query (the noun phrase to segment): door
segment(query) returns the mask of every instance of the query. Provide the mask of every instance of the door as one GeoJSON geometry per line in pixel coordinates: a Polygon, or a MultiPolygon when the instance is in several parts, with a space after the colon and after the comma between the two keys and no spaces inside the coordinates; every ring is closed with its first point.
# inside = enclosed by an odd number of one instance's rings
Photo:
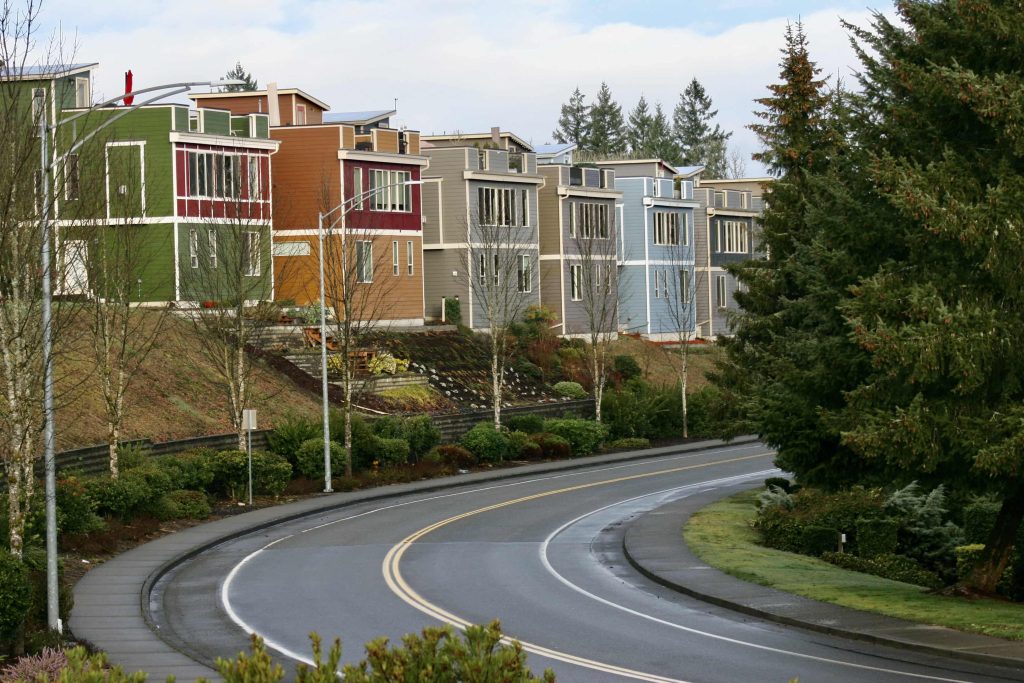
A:
{"type": "Polygon", "coordinates": [[[107,144],[106,155],[106,193],[108,218],[116,218],[127,219],[145,216],[145,187],[144,144],[135,142],[116,142],[107,144]]]}
{"type": "Polygon", "coordinates": [[[89,293],[88,257],[88,242],[84,240],[67,240],[63,246],[63,282],[62,293],[69,295],[85,295],[89,293]]]}

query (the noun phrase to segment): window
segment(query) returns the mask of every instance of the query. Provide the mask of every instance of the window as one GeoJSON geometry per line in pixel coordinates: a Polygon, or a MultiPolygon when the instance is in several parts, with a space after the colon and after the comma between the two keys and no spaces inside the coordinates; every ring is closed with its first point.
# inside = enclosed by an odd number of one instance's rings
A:
{"type": "Polygon", "coordinates": [[[668,293],[667,288],[667,272],[659,270],[655,270],[654,273],[654,296],[656,299],[661,298],[667,298],[668,293]]]}
{"type": "Polygon", "coordinates": [[[32,117],[33,123],[36,129],[35,133],[37,137],[39,133],[38,129],[45,119],[46,101],[46,90],[41,88],[32,89],[32,117]]]}
{"type": "Polygon", "coordinates": [[[392,246],[392,263],[393,275],[397,277],[400,273],[399,246],[398,241],[393,241],[392,246]]]}
{"type": "Polygon", "coordinates": [[[479,254],[478,273],[478,280],[481,286],[486,286],[487,280],[487,262],[485,254],[479,254]]]}
{"type": "Polygon", "coordinates": [[[216,183],[217,174],[220,169],[220,164],[215,164],[214,157],[218,155],[208,153],[190,152],[188,156],[188,168],[189,178],[188,197],[207,197],[212,198],[217,196],[216,183]]]}
{"type": "Polygon", "coordinates": [[[375,211],[410,212],[412,208],[412,194],[411,185],[405,184],[411,182],[411,173],[406,171],[373,170],[371,177],[371,189],[372,195],[371,208],[375,211]]]}
{"type": "Polygon", "coordinates": [[[607,239],[610,234],[610,213],[608,205],[595,203],[575,203],[570,205],[570,237],[576,237],[578,233],[583,238],[594,238],[607,239]]]}
{"type": "Polygon", "coordinates": [[[582,300],[582,292],[581,288],[582,282],[582,265],[570,265],[571,300],[576,301],[582,300]]]}
{"type": "Polygon", "coordinates": [[[727,308],[727,293],[726,278],[724,275],[716,276],[716,306],[721,309],[727,308]]]}
{"type": "Polygon", "coordinates": [[[196,269],[199,267],[198,245],[198,232],[194,229],[190,229],[189,234],[189,248],[190,264],[191,268],[196,269]]]}
{"type": "Polygon", "coordinates": [[[79,159],[78,154],[70,154],[66,157],[64,166],[65,172],[65,176],[64,183],[65,199],[70,200],[78,200],[80,196],[79,159]]]}
{"type": "Polygon", "coordinates": [[[218,264],[217,233],[215,229],[208,229],[208,240],[209,262],[211,269],[216,269],[218,264]]]}
{"type": "Polygon", "coordinates": [[[679,274],[679,282],[680,304],[689,304],[691,296],[690,293],[690,279],[688,271],[684,269],[680,269],[679,274]]]}
{"type": "Polygon", "coordinates": [[[746,221],[738,220],[719,220],[717,226],[718,252],[723,253],[745,253],[749,250],[748,243],[748,225],[746,221]]]}
{"type": "Polygon", "coordinates": [[[414,264],[413,241],[407,241],[407,274],[410,276],[414,275],[414,264]]]}
{"type": "Polygon", "coordinates": [[[353,210],[363,210],[365,197],[363,197],[364,192],[363,183],[363,171],[360,167],[353,170],[352,193],[353,210]]]}
{"type": "Polygon", "coordinates": [[[76,108],[88,108],[91,104],[90,81],[88,77],[80,77],[75,79],[75,104],[76,108]]]}
{"type": "Polygon", "coordinates": [[[306,109],[305,105],[297,104],[296,108],[295,125],[306,125],[306,109]]]}
{"type": "Polygon", "coordinates": [[[521,191],[521,206],[520,225],[525,227],[529,226],[529,191],[525,189],[521,191]]]}
{"type": "Polygon", "coordinates": [[[499,285],[499,279],[500,271],[499,256],[496,252],[493,256],[493,267],[492,278],[493,284],[495,288],[499,285]]]}
{"type": "Polygon", "coordinates": [[[518,258],[517,281],[519,293],[528,293],[532,291],[532,262],[530,256],[525,254],[520,254],[518,258]]]}
{"type": "Polygon", "coordinates": [[[511,227],[517,225],[515,191],[507,188],[490,188],[480,187],[478,191],[478,217],[481,225],[511,227]]]}
{"type": "Polygon", "coordinates": [[[679,214],[672,212],[666,212],[656,211],[654,214],[654,241],[655,245],[679,245],[679,214]]]}
{"type": "Polygon", "coordinates": [[[373,281],[372,241],[356,241],[356,250],[357,282],[364,283],[369,283],[373,281]]]}
{"type": "Polygon", "coordinates": [[[223,196],[227,198],[236,198],[239,196],[241,187],[241,177],[240,158],[232,155],[218,155],[222,159],[221,168],[223,174],[220,179],[223,190],[223,196]]]}
{"type": "Polygon", "coordinates": [[[260,174],[260,157],[252,155],[248,157],[248,199],[255,200],[261,199],[262,192],[260,174]]]}
{"type": "Polygon", "coordinates": [[[261,275],[260,232],[245,232],[243,235],[243,247],[245,259],[245,275],[255,277],[261,275]]]}

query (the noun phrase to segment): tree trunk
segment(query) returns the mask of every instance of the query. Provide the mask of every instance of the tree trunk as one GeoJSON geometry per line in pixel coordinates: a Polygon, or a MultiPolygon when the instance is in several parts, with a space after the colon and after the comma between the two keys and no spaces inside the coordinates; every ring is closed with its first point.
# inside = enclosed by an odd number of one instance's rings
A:
{"type": "Polygon", "coordinates": [[[998,582],[1009,561],[1017,534],[1024,519],[1024,484],[1018,483],[1016,487],[1005,497],[984,550],[978,563],[967,580],[967,585],[978,591],[986,593],[994,593],[998,582]]]}
{"type": "Polygon", "coordinates": [[[592,366],[593,374],[593,386],[595,402],[595,418],[596,422],[600,423],[602,418],[601,409],[601,404],[603,393],[603,373],[600,372],[600,366],[597,347],[598,339],[592,339],[593,354],[593,362],[592,366]]]}
{"type": "Polygon", "coordinates": [[[112,420],[108,426],[109,470],[112,479],[117,479],[119,474],[118,452],[119,432],[118,424],[112,420]]]}
{"type": "Polygon", "coordinates": [[[687,399],[688,377],[688,340],[685,340],[681,349],[682,360],[681,365],[681,403],[683,423],[683,437],[688,439],[688,404],[687,399]]]}
{"type": "Polygon", "coordinates": [[[499,366],[499,350],[496,341],[492,346],[492,387],[493,409],[493,416],[495,429],[500,429],[501,425],[501,370],[499,366]]]}
{"type": "Polygon", "coordinates": [[[345,369],[345,385],[344,390],[345,394],[344,417],[344,441],[345,459],[344,470],[346,478],[351,478],[353,475],[352,455],[353,451],[352,436],[352,383],[354,374],[351,367],[351,362],[346,355],[343,366],[345,369]]]}

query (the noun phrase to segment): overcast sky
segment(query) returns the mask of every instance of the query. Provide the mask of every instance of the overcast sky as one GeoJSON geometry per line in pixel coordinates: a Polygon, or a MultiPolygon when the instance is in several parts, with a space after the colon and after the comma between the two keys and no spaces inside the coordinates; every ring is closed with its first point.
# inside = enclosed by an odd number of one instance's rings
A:
{"type": "MultiPolygon", "coordinates": [[[[358,2],[335,0],[45,0],[43,11],[49,29],[58,25],[76,45],[75,61],[98,61],[97,94],[113,96],[123,89],[123,71],[133,69],[136,87],[186,80],[218,78],[239,60],[263,86],[269,81],[305,90],[338,111],[391,108],[397,97],[399,116],[393,123],[428,133],[448,131],[480,132],[497,125],[539,145],[550,141],[561,105],[577,85],[590,98],[605,80],[626,113],[643,93],[652,104],[660,100],[669,114],[689,79],[697,76],[714,100],[722,127],[734,131],[733,143],[748,158],[758,143],[745,126],[753,121],[754,99],[764,94],[766,84],[776,81],[785,22],[803,18],[814,58],[826,73],[850,77],[857,64],[840,19],[866,26],[874,9],[892,12],[889,0],[729,0],[702,2],[679,0],[614,1],[556,0],[369,0],[358,2]]],[[[759,173],[759,167],[748,162],[748,173],[759,173]]]]}

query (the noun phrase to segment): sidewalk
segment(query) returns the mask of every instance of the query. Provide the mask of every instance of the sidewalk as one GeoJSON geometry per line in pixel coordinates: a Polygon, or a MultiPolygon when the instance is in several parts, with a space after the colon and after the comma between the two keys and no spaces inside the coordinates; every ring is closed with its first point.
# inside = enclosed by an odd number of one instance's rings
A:
{"type": "Polygon", "coordinates": [[[737,579],[709,566],[692,553],[683,539],[682,528],[691,515],[712,502],[736,491],[721,489],[670,503],[647,513],[630,524],[625,533],[623,544],[627,559],[639,571],[657,583],[704,601],[762,619],[819,632],[907,650],[1024,670],[1024,642],[1016,642],[878,615],[817,601],[737,579]]]}
{"type": "Polygon", "coordinates": [[[368,501],[455,488],[481,483],[583,468],[604,463],[619,463],[670,454],[698,451],[728,445],[740,445],[757,441],[754,437],[740,437],[728,443],[713,440],[555,462],[535,464],[353,492],[321,495],[293,503],[265,508],[185,529],[132,549],[92,569],[75,585],[74,592],[75,603],[68,624],[73,635],[106,652],[111,663],[121,666],[127,672],[146,671],[151,681],[160,681],[172,674],[180,681],[192,681],[199,677],[218,679],[215,671],[180,652],[160,638],[152,613],[161,607],[150,603],[150,594],[157,581],[176,566],[220,543],[287,521],[368,501]]]}

